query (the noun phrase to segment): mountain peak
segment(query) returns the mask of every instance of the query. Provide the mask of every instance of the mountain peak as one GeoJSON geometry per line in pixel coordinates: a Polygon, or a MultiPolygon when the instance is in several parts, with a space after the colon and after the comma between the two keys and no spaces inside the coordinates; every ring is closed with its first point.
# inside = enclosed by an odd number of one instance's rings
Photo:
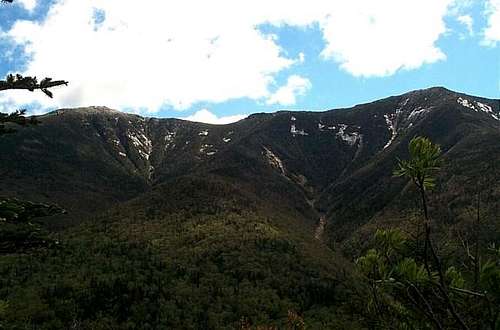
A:
{"type": "Polygon", "coordinates": [[[399,96],[402,98],[423,98],[425,101],[430,99],[435,100],[441,99],[455,95],[459,95],[461,94],[441,86],[432,87],[421,89],[410,91],[399,96]]]}
{"type": "Polygon", "coordinates": [[[127,113],[104,106],[90,106],[88,107],[66,108],[59,109],[51,112],[48,114],[54,114],[59,115],[65,113],[93,114],[97,113],[102,114],[124,114],[126,115],[127,113]]]}

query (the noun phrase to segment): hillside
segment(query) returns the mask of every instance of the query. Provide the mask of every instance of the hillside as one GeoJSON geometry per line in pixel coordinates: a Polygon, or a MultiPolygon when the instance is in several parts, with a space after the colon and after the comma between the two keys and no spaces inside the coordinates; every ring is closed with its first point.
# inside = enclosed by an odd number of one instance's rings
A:
{"type": "Polygon", "coordinates": [[[444,162],[428,204],[441,242],[444,247],[451,232],[468,224],[470,208],[478,191],[483,193],[484,222],[489,229],[487,240],[500,243],[498,223],[500,183],[500,101],[460,94],[443,88],[429,88],[345,109],[320,112],[290,111],[254,114],[234,124],[212,125],[173,119],[146,118],[101,107],[62,109],[37,117],[41,124],[23,128],[0,139],[0,166],[3,176],[0,186],[0,197],[16,197],[37,202],[57,203],[69,213],[44,221],[60,245],[56,250],[2,256],[0,300],[10,301],[12,325],[27,316],[45,328],[64,328],[73,322],[83,328],[135,328],[147,319],[141,328],[244,328],[242,324],[285,326],[296,311],[310,328],[367,328],[371,322],[355,307],[365,300],[366,288],[350,261],[366,252],[375,229],[400,227],[411,235],[419,207],[417,193],[406,179],[392,177],[398,158],[408,158],[408,142],[417,135],[426,136],[441,146],[444,162]]]}
{"type": "MultiPolygon", "coordinates": [[[[407,143],[414,136],[423,134],[442,146],[447,166],[461,169],[461,180],[470,179],[482,174],[481,168],[494,165],[500,154],[497,142],[500,132],[499,102],[455,93],[443,88],[430,88],[346,109],[318,112],[281,112],[270,114],[256,114],[236,123],[220,126],[169,119],[144,118],[101,107],[59,110],[40,117],[41,125],[24,129],[1,140],[0,166],[8,175],[0,185],[0,195],[17,196],[37,201],[59,203],[74,215],[88,216],[107,209],[116,204],[139,196],[155,187],[183,176],[217,176],[257,195],[263,200],[297,209],[307,221],[318,221],[318,214],[325,214],[329,224],[327,228],[331,239],[344,239],[358,226],[369,221],[404,191],[404,181],[391,178],[397,157],[405,157],[407,143]]],[[[445,170],[442,183],[445,188],[449,180],[460,180],[445,170]]],[[[493,170],[491,180],[498,181],[498,172],[493,170]]]]}

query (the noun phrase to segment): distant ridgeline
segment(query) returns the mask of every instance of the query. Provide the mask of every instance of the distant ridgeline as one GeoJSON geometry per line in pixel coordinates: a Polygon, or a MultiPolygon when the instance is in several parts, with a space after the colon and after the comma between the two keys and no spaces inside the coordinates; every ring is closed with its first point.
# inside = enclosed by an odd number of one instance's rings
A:
{"type": "MultiPolygon", "coordinates": [[[[37,117],[39,125],[22,127],[0,139],[0,196],[62,206],[68,213],[44,219],[43,228],[59,243],[0,255],[0,328],[72,329],[257,329],[257,326],[296,329],[345,329],[388,328],[382,317],[395,317],[393,327],[454,329],[462,327],[449,307],[436,308],[447,295],[422,301],[433,289],[410,292],[417,306],[427,306],[420,311],[411,309],[411,300],[392,300],[394,305],[372,302],[374,286],[353,262],[359,257],[365,258],[374,244],[372,238],[377,229],[400,228],[405,235],[377,236],[411,245],[414,251],[421,251],[422,217],[419,192],[407,178],[392,176],[399,159],[409,158],[408,143],[416,136],[424,136],[440,146],[442,165],[436,173],[435,186],[428,194],[428,209],[437,250],[452,264],[467,254],[485,256],[500,245],[499,223],[500,177],[500,101],[456,93],[442,88],[429,88],[345,109],[316,112],[286,111],[256,114],[230,125],[212,125],[173,119],[146,118],[101,107],[62,109],[37,117]]],[[[468,328],[498,326],[493,319],[498,306],[490,305],[489,316],[480,324],[482,305],[450,295],[454,308],[468,328]]],[[[414,274],[423,260],[416,257],[414,274]]],[[[479,289],[481,279],[471,280],[479,289]]],[[[379,291],[381,301],[389,293],[379,291]]],[[[484,302],[491,297],[475,297],[484,302]]]]}

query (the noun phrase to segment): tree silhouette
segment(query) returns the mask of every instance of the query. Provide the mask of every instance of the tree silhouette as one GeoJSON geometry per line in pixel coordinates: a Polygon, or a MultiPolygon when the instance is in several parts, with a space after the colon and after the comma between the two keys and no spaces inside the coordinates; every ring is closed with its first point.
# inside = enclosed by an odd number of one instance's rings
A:
{"type": "MultiPolygon", "coordinates": [[[[53,87],[64,85],[68,85],[68,82],[63,80],[52,80],[52,78],[46,77],[39,82],[36,76],[23,76],[20,74],[8,74],[4,80],[0,80],[0,91],[9,90],[27,90],[32,92],[36,90],[41,90],[46,95],[51,98],[53,97],[53,93],[49,89],[53,87]]],[[[27,119],[25,116],[26,110],[18,110],[8,114],[0,112],[0,136],[4,134],[13,132],[13,128],[5,128],[6,122],[23,126],[29,124],[35,124],[38,122],[33,119],[27,119]]],[[[1,0],[1,3],[13,3],[13,0],[1,0]]]]}
{"type": "Polygon", "coordinates": [[[30,124],[33,125],[39,122],[33,117],[29,118],[25,117],[26,110],[18,110],[11,113],[0,113],[0,136],[6,134],[16,132],[12,127],[7,127],[4,125],[8,123],[15,124],[21,126],[25,126],[30,124]]]}
{"type": "MultiPolygon", "coordinates": [[[[57,206],[18,200],[19,199],[0,199],[0,253],[10,253],[22,249],[45,246],[51,242],[38,222],[31,219],[64,213],[65,211],[57,206]]],[[[48,89],[62,85],[67,85],[69,82],[62,80],[53,80],[47,77],[43,79],[39,82],[36,77],[8,74],[5,80],[0,80],[0,91],[9,90],[27,90],[32,92],[36,90],[40,90],[51,99],[54,94],[48,89]]],[[[17,110],[11,113],[4,113],[0,112],[0,137],[6,134],[16,132],[12,126],[20,126],[33,125],[39,123],[34,117],[26,118],[26,110],[22,110],[17,110]]],[[[14,0],[2,0],[1,3],[12,3],[14,0]]]]}
{"type": "MultiPolygon", "coordinates": [[[[53,93],[48,89],[50,88],[68,84],[68,82],[63,80],[58,80],[54,81],[50,78],[45,78],[39,83],[36,77],[8,74],[5,80],[0,80],[0,91],[9,90],[27,90],[32,92],[36,90],[41,90],[46,95],[51,98],[53,97],[53,93]]],[[[17,110],[11,113],[4,113],[0,112],[0,136],[4,134],[11,133],[15,131],[13,128],[9,127],[6,128],[5,124],[9,123],[24,126],[30,124],[35,124],[39,122],[33,118],[26,118],[25,116],[26,110],[17,110]]]]}
{"type": "Polygon", "coordinates": [[[428,251],[430,253],[439,277],[439,283],[438,288],[441,293],[448,308],[461,329],[469,329],[457,312],[454,304],[449,296],[448,289],[440,260],[433,245],[431,238],[431,224],[428,212],[427,197],[427,191],[431,189],[435,186],[433,173],[440,168],[441,159],[440,161],[441,150],[439,146],[431,142],[428,138],[422,137],[415,137],[410,141],[409,146],[410,159],[406,160],[399,160],[398,164],[399,168],[394,171],[394,176],[406,177],[412,180],[420,193],[424,218],[425,237],[424,250],[424,264],[429,278],[433,278],[428,256],[428,251]]]}
{"type": "Polygon", "coordinates": [[[22,89],[32,91],[39,89],[49,97],[52,99],[53,95],[49,88],[62,85],[67,85],[68,81],[60,80],[53,81],[52,78],[45,78],[39,82],[36,77],[27,76],[23,76],[19,74],[14,75],[12,74],[8,74],[5,80],[0,80],[0,91],[5,90],[22,89]]]}
{"type": "MultiPolygon", "coordinates": [[[[378,230],[375,235],[374,247],[356,260],[358,268],[367,280],[369,296],[366,308],[370,319],[383,328],[393,328],[396,319],[402,326],[397,328],[426,329],[432,327],[439,329],[499,329],[498,319],[500,314],[500,251],[493,242],[483,256],[492,255],[486,261],[473,268],[467,266],[463,262],[440,256],[434,246],[431,236],[432,224],[428,209],[428,193],[434,186],[434,175],[441,165],[441,148],[424,137],[414,137],[409,144],[409,159],[399,160],[393,175],[410,179],[419,192],[424,217],[423,222],[425,229],[425,245],[423,251],[415,250],[415,242],[399,229],[378,230]]],[[[475,258],[479,257],[479,250],[475,258]]]]}
{"type": "Polygon", "coordinates": [[[430,275],[430,268],[428,258],[428,251],[430,250],[437,264],[439,263],[430,239],[431,231],[431,225],[428,212],[427,191],[431,189],[435,186],[433,173],[440,168],[440,158],[441,150],[439,146],[432,143],[428,138],[422,137],[417,137],[410,140],[409,147],[410,159],[406,160],[398,160],[398,168],[394,171],[394,175],[398,177],[406,177],[412,180],[412,181],[417,188],[420,194],[424,216],[425,237],[424,254],[424,260],[427,271],[430,275]]]}

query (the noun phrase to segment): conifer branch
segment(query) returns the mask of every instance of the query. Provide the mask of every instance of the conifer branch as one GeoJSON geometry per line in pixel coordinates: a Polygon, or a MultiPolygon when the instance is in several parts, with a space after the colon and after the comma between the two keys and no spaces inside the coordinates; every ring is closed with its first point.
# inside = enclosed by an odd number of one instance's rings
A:
{"type": "Polygon", "coordinates": [[[68,82],[63,80],[57,80],[53,81],[52,78],[44,78],[42,81],[38,82],[37,78],[29,76],[24,77],[19,74],[14,75],[10,74],[6,76],[6,80],[0,80],[0,91],[5,90],[23,89],[24,90],[32,91],[39,89],[49,97],[52,98],[53,96],[52,92],[48,90],[50,88],[62,85],[68,85],[68,82]]]}

